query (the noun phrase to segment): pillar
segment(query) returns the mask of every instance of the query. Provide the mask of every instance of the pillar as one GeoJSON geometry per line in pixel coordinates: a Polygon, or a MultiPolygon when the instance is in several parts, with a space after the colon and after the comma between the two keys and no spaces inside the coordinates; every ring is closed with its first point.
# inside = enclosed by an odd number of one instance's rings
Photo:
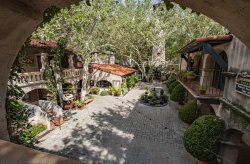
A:
{"type": "Polygon", "coordinates": [[[74,68],[74,64],[73,55],[69,55],[68,61],[69,63],[69,68],[74,68]]]}
{"type": "Polygon", "coordinates": [[[46,68],[46,64],[48,61],[48,54],[46,53],[41,53],[41,65],[40,72],[44,72],[44,71],[46,68]]]}

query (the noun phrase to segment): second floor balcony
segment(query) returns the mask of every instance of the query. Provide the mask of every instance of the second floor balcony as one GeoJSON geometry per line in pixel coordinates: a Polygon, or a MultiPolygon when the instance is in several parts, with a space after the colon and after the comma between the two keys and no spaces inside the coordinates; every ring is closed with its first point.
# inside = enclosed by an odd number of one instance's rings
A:
{"type": "MultiPolygon", "coordinates": [[[[23,87],[31,85],[36,85],[43,83],[45,83],[44,76],[43,77],[43,72],[27,72],[23,73],[18,73],[18,77],[20,77],[14,81],[14,84],[19,85],[17,86],[23,87]]],[[[64,69],[61,74],[62,74],[62,78],[65,79],[81,78],[83,73],[83,70],[81,69],[64,69]]]]}

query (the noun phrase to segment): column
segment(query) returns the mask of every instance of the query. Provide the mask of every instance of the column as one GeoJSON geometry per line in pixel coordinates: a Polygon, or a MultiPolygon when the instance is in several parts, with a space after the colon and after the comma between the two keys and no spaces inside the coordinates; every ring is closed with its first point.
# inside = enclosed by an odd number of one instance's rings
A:
{"type": "Polygon", "coordinates": [[[46,68],[46,64],[48,61],[48,54],[46,53],[41,53],[41,65],[40,72],[44,72],[44,71],[46,68]]]}

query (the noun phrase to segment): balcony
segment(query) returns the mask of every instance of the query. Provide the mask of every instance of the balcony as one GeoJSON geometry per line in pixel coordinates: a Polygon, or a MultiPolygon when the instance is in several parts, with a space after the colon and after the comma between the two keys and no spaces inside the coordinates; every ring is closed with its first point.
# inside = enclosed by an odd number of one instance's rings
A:
{"type": "Polygon", "coordinates": [[[195,76],[195,79],[193,80],[188,80],[180,77],[176,75],[174,75],[177,80],[186,88],[188,92],[194,96],[196,98],[201,98],[205,99],[208,98],[212,98],[214,99],[219,98],[223,96],[223,91],[214,87],[212,87],[209,81],[210,77],[208,76],[195,76]],[[204,93],[201,93],[200,90],[201,83],[202,85],[202,87],[205,88],[204,93]]]}
{"type": "MultiPolygon", "coordinates": [[[[18,79],[14,81],[14,85],[15,84],[21,87],[23,86],[32,85],[40,84],[45,82],[43,75],[43,72],[28,72],[24,73],[18,73],[19,78],[18,79]]],[[[77,78],[81,78],[83,71],[82,69],[64,69],[62,73],[63,78],[66,79],[77,78]]]]}

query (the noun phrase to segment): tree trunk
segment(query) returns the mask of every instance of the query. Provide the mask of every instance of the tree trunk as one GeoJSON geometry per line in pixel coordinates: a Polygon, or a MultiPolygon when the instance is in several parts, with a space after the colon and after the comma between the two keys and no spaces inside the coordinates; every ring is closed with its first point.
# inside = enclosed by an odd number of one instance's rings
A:
{"type": "Polygon", "coordinates": [[[84,64],[83,71],[82,81],[81,96],[81,100],[84,100],[87,92],[88,86],[88,78],[89,74],[88,69],[89,62],[85,62],[84,64]]]}

